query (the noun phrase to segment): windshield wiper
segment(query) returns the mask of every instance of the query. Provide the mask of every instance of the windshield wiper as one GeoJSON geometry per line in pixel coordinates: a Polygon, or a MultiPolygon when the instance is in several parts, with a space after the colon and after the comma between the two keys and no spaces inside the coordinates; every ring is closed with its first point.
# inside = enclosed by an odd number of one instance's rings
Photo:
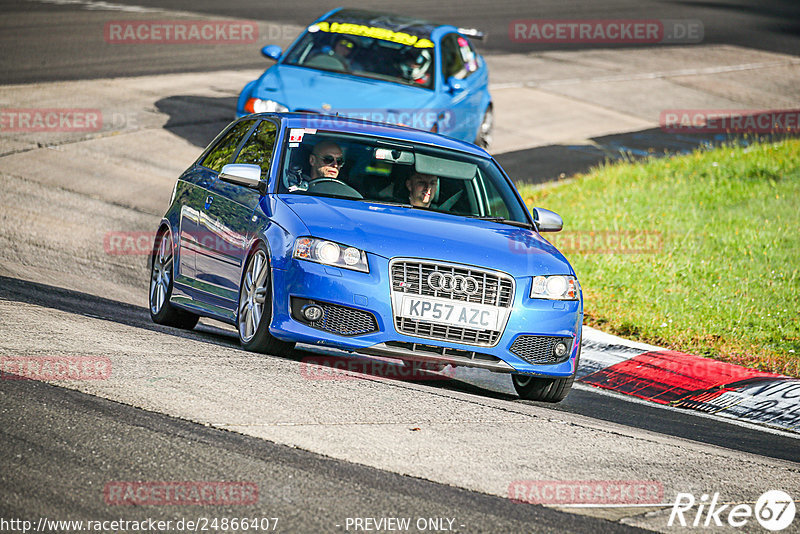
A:
{"type": "Polygon", "coordinates": [[[408,208],[412,208],[415,206],[405,203],[397,202],[389,200],[381,200],[377,199],[363,198],[364,199],[357,199],[362,202],[366,202],[378,204],[394,206],[408,208]]]}
{"type": "Polygon", "coordinates": [[[532,229],[533,227],[531,224],[503,218],[504,217],[490,216],[486,216],[466,215],[466,217],[481,220],[500,223],[525,228],[532,229]]]}

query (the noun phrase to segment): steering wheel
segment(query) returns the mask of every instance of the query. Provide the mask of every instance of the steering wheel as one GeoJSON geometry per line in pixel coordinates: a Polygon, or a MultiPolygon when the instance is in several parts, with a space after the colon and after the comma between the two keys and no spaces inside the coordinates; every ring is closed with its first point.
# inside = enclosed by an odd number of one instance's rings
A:
{"type": "Polygon", "coordinates": [[[320,53],[309,59],[305,64],[307,66],[317,67],[326,69],[339,70],[350,72],[349,62],[342,56],[332,51],[325,53],[320,53]]]}
{"type": "Polygon", "coordinates": [[[340,194],[360,199],[364,196],[349,185],[342,181],[334,178],[324,177],[326,178],[320,178],[310,181],[308,187],[309,191],[315,189],[319,186],[328,183],[335,184],[342,187],[339,193],[340,194]]]}

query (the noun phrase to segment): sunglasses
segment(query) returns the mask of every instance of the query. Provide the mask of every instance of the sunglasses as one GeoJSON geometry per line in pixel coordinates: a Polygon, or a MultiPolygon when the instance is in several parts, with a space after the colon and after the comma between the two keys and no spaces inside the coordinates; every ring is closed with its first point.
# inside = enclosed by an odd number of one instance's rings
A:
{"type": "Polygon", "coordinates": [[[321,159],[324,165],[332,165],[335,161],[338,167],[344,166],[345,160],[343,156],[335,157],[329,154],[322,155],[314,154],[321,159]]]}

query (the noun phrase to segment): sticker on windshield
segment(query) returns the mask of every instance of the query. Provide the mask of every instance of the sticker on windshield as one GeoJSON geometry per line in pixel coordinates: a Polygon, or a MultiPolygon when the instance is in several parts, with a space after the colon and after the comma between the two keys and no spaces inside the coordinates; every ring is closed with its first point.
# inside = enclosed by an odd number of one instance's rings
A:
{"type": "Polygon", "coordinates": [[[305,131],[304,129],[290,129],[289,142],[292,143],[298,143],[302,142],[305,131]]]}
{"type": "Polygon", "coordinates": [[[335,23],[321,22],[308,27],[308,31],[314,33],[318,31],[322,31],[328,33],[338,33],[372,38],[396,43],[419,48],[432,48],[434,45],[429,39],[420,37],[403,32],[396,32],[386,28],[374,27],[350,23],[335,23]]]}

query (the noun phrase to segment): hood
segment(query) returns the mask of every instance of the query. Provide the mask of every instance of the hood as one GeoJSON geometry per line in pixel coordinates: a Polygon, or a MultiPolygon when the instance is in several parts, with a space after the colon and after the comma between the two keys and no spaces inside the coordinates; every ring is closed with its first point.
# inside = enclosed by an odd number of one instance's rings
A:
{"type": "Polygon", "coordinates": [[[430,107],[434,99],[433,91],[395,83],[295,66],[278,64],[267,70],[254,89],[252,95],[259,98],[275,100],[287,106],[292,111],[300,110],[333,113],[337,111],[344,115],[356,115],[361,118],[370,119],[363,114],[373,111],[380,112],[389,110],[404,111],[430,107]]]}
{"type": "Polygon", "coordinates": [[[573,274],[573,270],[561,253],[534,231],[503,224],[417,209],[340,199],[299,195],[280,195],[281,199],[300,217],[313,236],[353,246],[388,259],[396,257],[424,258],[484,267],[506,272],[516,277],[553,274],[573,274]]]}

